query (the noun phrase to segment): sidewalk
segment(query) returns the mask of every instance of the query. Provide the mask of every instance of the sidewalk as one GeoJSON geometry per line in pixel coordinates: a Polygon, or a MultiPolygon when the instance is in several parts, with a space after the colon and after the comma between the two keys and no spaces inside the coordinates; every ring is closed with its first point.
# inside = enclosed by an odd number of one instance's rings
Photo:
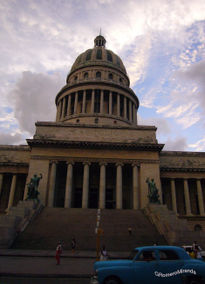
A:
{"type": "MultiPolygon", "coordinates": [[[[77,251],[73,255],[71,251],[64,251],[61,258],[61,262],[60,266],[56,265],[55,255],[55,251],[41,250],[22,250],[4,249],[0,249],[0,276],[13,276],[36,277],[76,277],[89,278],[93,271],[93,265],[96,260],[96,251],[77,251]]],[[[123,252],[119,253],[115,252],[109,252],[111,258],[124,258],[129,255],[129,253],[123,252]]]]}

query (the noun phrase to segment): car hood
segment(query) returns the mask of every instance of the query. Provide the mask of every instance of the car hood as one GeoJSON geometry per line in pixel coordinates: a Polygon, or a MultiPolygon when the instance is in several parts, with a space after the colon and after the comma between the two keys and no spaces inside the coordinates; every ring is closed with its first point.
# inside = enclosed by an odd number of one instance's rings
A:
{"type": "Polygon", "coordinates": [[[134,261],[130,260],[113,260],[109,261],[99,261],[95,262],[94,268],[96,269],[94,270],[105,267],[118,266],[118,267],[121,266],[127,266],[129,265],[134,261]]]}

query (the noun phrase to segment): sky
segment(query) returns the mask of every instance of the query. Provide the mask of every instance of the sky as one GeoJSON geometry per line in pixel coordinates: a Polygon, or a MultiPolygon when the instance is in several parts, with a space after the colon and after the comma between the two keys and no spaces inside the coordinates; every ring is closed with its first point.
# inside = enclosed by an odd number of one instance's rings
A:
{"type": "Polygon", "coordinates": [[[140,102],[138,113],[138,125],[153,125],[157,127],[157,138],[159,143],[165,144],[163,150],[180,151],[205,151],[205,0],[83,0],[0,0],[0,144],[7,145],[26,144],[26,138],[32,138],[35,133],[35,121],[55,121],[56,112],[55,97],[58,92],[65,84],[66,77],[77,56],[86,50],[94,46],[94,38],[100,33],[107,39],[106,48],[111,50],[120,56],[126,68],[133,89],[140,102]]]}

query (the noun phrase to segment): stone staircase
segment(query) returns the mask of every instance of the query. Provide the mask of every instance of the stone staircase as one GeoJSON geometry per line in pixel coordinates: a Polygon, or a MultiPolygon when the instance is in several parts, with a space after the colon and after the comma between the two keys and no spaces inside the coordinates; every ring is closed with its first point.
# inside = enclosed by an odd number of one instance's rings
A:
{"type": "Polygon", "coordinates": [[[143,213],[142,210],[107,210],[101,210],[101,218],[100,227],[104,230],[103,234],[101,238],[101,244],[105,245],[108,251],[130,251],[137,246],[152,245],[155,243],[162,244],[166,244],[166,241],[162,235],[160,235],[156,228],[143,213]],[[132,228],[132,234],[130,235],[128,231],[129,226],[132,228]]]}
{"type": "Polygon", "coordinates": [[[50,249],[54,250],[59,240],[64,243],[64,250],[71,250],[71,241],[74,236],[77,242],[77,249],[84,250],[95,249],[96,239],[95,231],[97,210],[93,209],[82,209],[74,208],[70,209],[64,208],[51,208],[45,207],[41,213],[32,223],[16,240],[12,248],[25,249],[50,249]]]}
{"type": "Polygon", "coordinates": [[[6,214],[0,216],[0,247],[3,248],[9,248],[12,244],[19,233],[23,231],[26,227],[32,220],[40,211],[42,209],[42,205],[32,200],[27,200],[29,201],[19,201],[19,202],[16,207],[11,207],[6,214]]]}
{"type": "Polygon", "coordinates": [[[190,245],[195,241],[196,241],[201,244],[205,244],[205,233],[197,231],[192,231],[190,230],[186,219],[179,219],[175,212],[168,209],[166,205],[161,205],[149,204],[144,210],[145,213],[149,219],[156,227],[159,232],[164,236],[166,240],[169,245],[176,245],[180,246],[185,245],[190,245]]]}
{"type": "MultiPolygon", "coordinates": [[[[60,208],[50,208],[46,207],[37,217],[17,239],[12,248],[25,249],[50,249],[54,250],[58,241],[63,241],[65,250],[70,250],[72,237],[76,238],[78,250],[96,250],[96,236],[95,231],[97,219],[97,209],[80,209],[74,208],[70,209],[60,208]]],[[[152,245],[156,242],[163,244],[167,243],[162,236],[160,236],[155,227],[141,211],[133,210],[119,210],[105,209],[101,211],[100,227],[105,231],[101,237],[101,245],[105,244],[108,251],[131,251],[134,247],[142,245],[152,245]],[[130,236],[128,232],[128,227],[132,227],[132,235],[130,236]]]]}

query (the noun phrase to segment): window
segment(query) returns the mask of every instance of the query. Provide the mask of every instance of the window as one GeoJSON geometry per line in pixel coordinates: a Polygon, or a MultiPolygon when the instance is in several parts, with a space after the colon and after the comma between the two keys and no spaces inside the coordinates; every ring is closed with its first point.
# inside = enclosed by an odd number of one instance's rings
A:
{"type": "Polygon", "coordinates": [[[113,74],[111,73],[110,72],[108,76],[109,80],[113,80],[113,74]]]}
{"type": "Polygon", "coordinates": [[[179,258],[175,251],[171,250],[159,250],[159,254],[160,260],[175,260],[179,259],[179,258]]]}
{"type": "Polygon", "coordinates": [[[96,55],[96,59],[102,59],[102,50],[100,49],[98,49],[96,55]]]}
{"type": "Polygon", "coordinates": [[[88,50],[86,57],[86,61],[90,60],[91,58],[91,56],[92,50],[88,50]]]}
{"type": "Polygon", "coordinates": [[[113,61],[111,52],[109,51],[107,51],[107,60],[111,62],[113,61]]]}
{"type": "Polygon", "coordinates": [[[155,253],[154,251],[150,250],[145,250],[147,251],[143,251],[140,255],[138,260],[141,261],[151,261],[156,260],[155,253]]]}
{"type": "Polygon", "coordinates": [[[99,72],[96,72],[96,78],[100,79],[101,77],[101,72],[97,71],[99,72]]]}
{"type": "Polygon", "coordinates": [[[84,75],[84,79],[87,79],[88,77],[88,72],[85,72],[84,75]]]}

